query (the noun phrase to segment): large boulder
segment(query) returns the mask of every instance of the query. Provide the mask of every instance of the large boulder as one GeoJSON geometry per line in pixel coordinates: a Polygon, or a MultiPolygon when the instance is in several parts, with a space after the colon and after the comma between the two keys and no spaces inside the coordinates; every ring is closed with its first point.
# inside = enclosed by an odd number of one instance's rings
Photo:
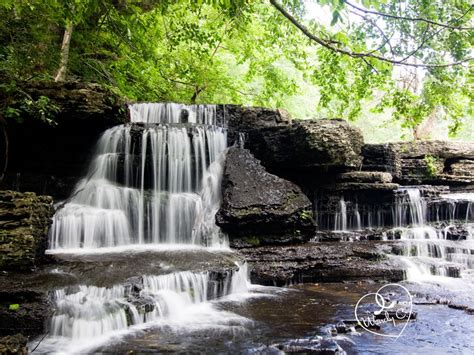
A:
{"type": "Polygon", "coordinates": [[[252,152],[264,165],[272,170],[279,169],[315,170],[324,171],[330,169],[334,171],[341,171],[354,170],[360,167],[362,162],[361,150],[363,143],[363,137],[361,131],[344,120],[336,119],[331,120],[325,119],[318,120],[308,120],[294,121],[291,125],[263,128],[249,132],[249,138],[246,145],[252,152]]]}
{"type": "Polygon", "coordinates": [[[51,197],[47,196],[38,196],[33,193],[22,193],[11,191],[0,191],[0,270],[27,270],[34,266],[38,265],[43,259],[45,250],[47,247],[47,239],[48,231],[54,211],[51,197]]]}
{"type": "Polygon", "coordinates": [[[233,147],[228,150],[223,180],[223,199],[221,208],[216,217],[217,224],[229,235],[234,247],[243,242],[255,244],[287,243],[309,239],[314,232],[314,225],[310,200],[304,195],[299,187],[293,183],[268,173],[259,162],[248,150],[233,147]]]}

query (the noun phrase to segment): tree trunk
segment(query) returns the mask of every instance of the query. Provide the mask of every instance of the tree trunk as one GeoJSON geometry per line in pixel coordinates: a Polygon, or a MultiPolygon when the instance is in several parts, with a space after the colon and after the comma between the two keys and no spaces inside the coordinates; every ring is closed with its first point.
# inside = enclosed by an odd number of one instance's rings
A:
{"type": "Polygon", "coordinates": [[[414,139],[417,140],[423,140],[430,139],[432,138],[432,134],[435,128],[436,124],[436,120],[438,116],[439,111],[439,107],[435,107],[425,120],[422,121],[419,125],[414,128],[414,139]]]}
{"type": "Polygon", "coordinates": [[[71,40],[73,29],[73,25],[72,21],[68,21],[64,34],[61,48],[61,52],[60,65],[57,73],[55,78],[55,82],[65,81],[69,55],[70,42],[71,40]]]}

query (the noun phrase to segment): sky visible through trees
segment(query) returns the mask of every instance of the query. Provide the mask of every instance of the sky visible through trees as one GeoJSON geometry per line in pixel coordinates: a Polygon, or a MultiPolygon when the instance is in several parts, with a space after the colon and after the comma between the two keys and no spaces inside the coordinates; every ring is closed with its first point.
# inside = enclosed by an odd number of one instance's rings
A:
{"type": "Polygon", "coordinates": [[[322,0],[317,1],[281,0],[252,1],[248,0],[118,1],[94,0],[0,0],[0,73],[4,97],[17,97],[2,103],[2,120],[15,118],[25,98],[14,93],[22,83],[33,80],[79,80],[99,82],[131,100],[148,101],[172,101],[206,103],[231,103],[286,108],[297,118],[341,117],[352,121],[362,128],[368,141],[454,137],[467,140],[474,140],[471,127],[474,120],[472,113],[473,6],[469,0],[428,1],[322,0]]]}

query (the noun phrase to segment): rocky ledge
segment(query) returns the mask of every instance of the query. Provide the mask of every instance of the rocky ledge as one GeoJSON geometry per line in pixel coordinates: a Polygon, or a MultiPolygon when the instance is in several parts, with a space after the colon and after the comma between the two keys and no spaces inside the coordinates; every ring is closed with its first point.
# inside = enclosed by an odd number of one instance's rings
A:
{"type": "Polygon", "coordinates": [[[289,125],[256,129],[248,132],[248,139],[245,146],[272,172],[288,170],[325,171],[343,171],[354,170],[360,167],[362,163],[361,149],[363,144],[363,137],[361,131],[344,120],[336,119],[295,120],[289,125]]]}
{"type": "Polygon", "coordinates": [[[403,142],[383,144],[368,144],[363,147],[363,154],[364,158],[363,169],[368,170],[388,172],[392,174],[395,182],[402,184],[421,184],[450,185],[452,189],[469,190],[474,190],[474,143],[462,142],[434,141],[422,141],[420,142],[403,142]]]}
{"type": "Polygon", "coordinates": [[[294,283],[317,282],[336,282],[354,280],[382,280],[395,282],[404,279],[403,266],[398,264],[394,260],[386,258],[393,248],[393,242],[361,242],[353,243],[325,242],[323,243],[310,243],[302,245],[282,246],[277,247],[273,246],[240,249],[239,253],[247,260],[251,269],[251,281],[258,284],[282,286],[294,283]]]}

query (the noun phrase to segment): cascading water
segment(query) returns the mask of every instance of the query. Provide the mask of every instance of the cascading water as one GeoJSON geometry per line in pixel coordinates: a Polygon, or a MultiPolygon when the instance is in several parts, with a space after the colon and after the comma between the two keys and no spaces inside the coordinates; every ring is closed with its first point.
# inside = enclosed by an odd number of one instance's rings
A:
{"type": "Polygon", "coordinates": [[[337,231],[347,231],[348,227],[347,226],[347,207],[344,198],[341,198],[339,202],[338,211],[336,212],[335,219],[335,226],[334,230],[337,231]]]}
{"type": "MultiPolygon", "coordinates": [[[[227,138],[225,123],[217,120],[216,105],[149,104],[130,105],[131,123],[108,129],[100,138],[97,150],[86,177],[78,183],[71,197],[55,214],[50,234],[50,252],[59,255],[69,248],[68,253],[84,255],[100,252],[127,253],[127,246],[176,245],[182,249],[184,245],[205,246],[226,246],[226,239],[214,222],[220,203],[220,189],[227,138]]],[[[195,306],[230,295],[247,293],[250,286],[246,264],[238,264],[234,271],[208,272],[181,271],[163,275],[143,275],[110,287],[80,285],[54,291],[52,297],[56,312],[51,321],[49,335],[41,344],[40,350],[49,352],[65,349],[82,352],[94,349],[94,344],[103,342],[121,332],[166,320],[186,319],[195,306]]],[[[211,317],[232,319],[238,316],[210,308],[211,317]]]]}
{"type": "MultiPolygon", "coordinates": [[[[114,330],[123,329],[129,326],[144,323],[160,317],[169,317],[182,312],[191,305],[215,299],[231,294],[233,282],[246,280],[246,275],[239,275],[246,270],[243,268],[223,281],[212,280],[212,274],[208,272],[197,273],[187,272],[181,272],[158,276],[142,276],[141,291],[133,290],[131,286],[126,287],[121,285],[108,288],[81,285],[78,292],[68,293],[64,290],[56,291],[55,300],[57,307],[57,313],[53,318],[51,327],[53,335],[70,337],[76,340],[102,335],[114,330]]],[[[245,291],[247,286],[243,281],[241,287],[245,291]]]]}
{"type": "Polygon", "coordinates": [[[88,175],[77,186],[71,198],[55,215],[50,238],[50,248],[89,248],[110,247],[133,244],[176,244],[217,245],[226,244],[214,222],[214,216],[220,205],[220,180],[222,175],[223,155],[226,148],[226,128],[222,125],[217,125],[216,106],[169,104],[136,104],[130,106],[131,124],[114,127],[106,131],[100,139],[96,155],[90,166],[88,175]]]}
{"type": "Polygon", "coordinates": [[[350,230],[362,230],[362,221],[360,212],[357,203],[352,204],[351,212],[348,211],[348,205],[343,196],[339,201],[337,206],[337,210],[334,217],[334,231],[339,232],[347,232],[350,230]]]}
{"type": "Polygon", "coordinates": [[[379,205],[375,202],[365,202],[361,205],[358,200],[361,196],[356,196],[353,200],[341,198],[337,201],[331,201],[334,210],[333,215],[320,220],[320,226],[338,232],[345,232],[349,235],[348,239],[353,241],[351,233],[357,238],[364,237],[366,232],[368,236],[379,235],[380,239],[400,240],[397,251],[400,255],[396,256],[405,264],[407,279],[413,281],[425,281],[429,279],[437,279],[465,281],[471,278],[474,273],[474,193],[448,193],[446,188],[433,189],[428,186],[415,187],[405,186],[395,191],[392,200],[392,205],[386,202],[379,205]]]}
{"type": "MultiPolygon", "coordinates": [[[[62,289],[54,291],[53,298],[56,310],[50,324],[50,335],[41,345],[40,351],[47,351],[56,350],[67,347],[69,352],[79,352],[88,351],[91,346],[108,340],[119,332],[138,330],[148,325],[162,321],[181,319],[186,319],[193,306],[234,294],[248,293],[250,287],[246,264],[241,264],[236,271],[222,275],[211,272],[194,272],[186,271],[157,276],[145,275],[139,278],[134,284],[122,285],[116,285],[108,288],[82,285],[75,289],[62,289]]],[[[245,317],[239,320],[246,323],[245,317]]]]}

